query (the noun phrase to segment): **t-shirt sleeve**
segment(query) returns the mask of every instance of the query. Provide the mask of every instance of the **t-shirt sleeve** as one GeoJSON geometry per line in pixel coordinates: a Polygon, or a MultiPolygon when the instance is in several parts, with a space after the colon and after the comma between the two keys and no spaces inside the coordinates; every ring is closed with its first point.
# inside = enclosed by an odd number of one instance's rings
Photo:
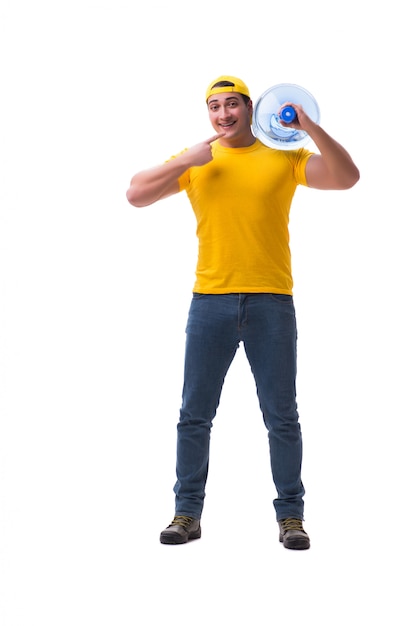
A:
{"type": "MultiPolygon", "coordinates": [[[[178,179],[179,187],[179,191],[183,191],[188,186],[190,179],[190,169],[187,169],[178,179]]],[[[186,152],[187,148],[186,148],[179,153],[170,157],[170,158],[164,162],[168,162],[176,158],[180,155],[186,152]]]]}
{"type": "Polygon", "coordinates": [[[302,148],[293,153],[294,155],[293,170],[296,183],[302,185],[307,186],[306,175],[306,165],[309,159],[314,153],[306,149],[302,148]]]}

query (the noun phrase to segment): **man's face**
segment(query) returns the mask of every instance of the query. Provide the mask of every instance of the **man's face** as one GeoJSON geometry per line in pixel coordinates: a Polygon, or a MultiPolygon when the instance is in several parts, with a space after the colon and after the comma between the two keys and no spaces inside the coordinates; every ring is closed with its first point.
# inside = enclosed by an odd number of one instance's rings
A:
{"type": "Polygon", "coordinates": [[[209,119],[216,132],[225,133],[225,137],[222,137],[221,143],[225,145],[238,146],[243,144],[248,145],[249,138],[253,138],[251,127],[252,102],[245,103],[241,95],[233,92],[227,92],[213,95],[209,97],[208,104],[209,119]]]}

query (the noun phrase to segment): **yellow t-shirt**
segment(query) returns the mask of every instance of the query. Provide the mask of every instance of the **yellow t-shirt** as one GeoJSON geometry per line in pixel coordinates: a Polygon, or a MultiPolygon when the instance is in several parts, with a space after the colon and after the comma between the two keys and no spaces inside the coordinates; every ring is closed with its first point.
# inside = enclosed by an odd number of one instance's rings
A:
{"type": "Polygon", "coordinates": [[[293,285],[288,230],[290,206],[297,184],[306,185],[305,166],[312,153],[305,149],[294,151],[275,150],[264,145],[257,139],[252,146],[240,148],[224,148],[217,141],[212,144],[213,160],[204,166],[190,168],[179,179],[180,190],[186,190],[197,220],[197,234],[199,245],[194,292],[209,294],[238,293],[275,293],[292,294],[293,285]]]}

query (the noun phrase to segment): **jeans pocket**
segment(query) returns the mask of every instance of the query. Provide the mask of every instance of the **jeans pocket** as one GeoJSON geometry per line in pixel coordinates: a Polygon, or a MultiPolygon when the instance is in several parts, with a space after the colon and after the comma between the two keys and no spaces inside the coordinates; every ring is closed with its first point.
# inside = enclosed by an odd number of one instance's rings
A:
{"type": "Polygon", "coordinates": [[[288,294],[272,293],[270,293],[270,298],[277,302],[293,304],[293,296],[288,294]]]}

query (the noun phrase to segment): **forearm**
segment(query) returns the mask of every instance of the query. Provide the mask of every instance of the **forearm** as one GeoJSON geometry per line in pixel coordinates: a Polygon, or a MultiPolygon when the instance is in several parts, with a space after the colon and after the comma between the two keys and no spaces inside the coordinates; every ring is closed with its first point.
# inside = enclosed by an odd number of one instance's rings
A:
{"type": "Polygon", "coordinates": [[[321,155],[321,168],[322,170],[312,186],[323,188],[342,189],[347,189],[353,186],[359,179],[359,171],[346,149],[329,135],[317,124],[310,122],[307,131],[309,135],[316,145],[321,155]]]}
{"type": "Polygon", "coordinates": [[[202,166],[210,162],[213,158],[211,144],[226,133],[221,132],[202,142],[184,151],[175,158],[161,165],[151,169],[140,172],[133,177],[129,188],[126,195],[129,202],[133,205],[139,207],[147,206],[161,199],[178,192],[179,188],[178,180],[180,176],[190,168],[195,166],[202,166]]]}
{"type": "Polygon", "coordinates": [[[185,153],[163,164],[150,169],[141,171],[134,175],[126,194],[129,203],[137,207],[145,207],[163,198],[173,194],[179,191],[177,179],[189,168],[189,163],[185,153]]]}

